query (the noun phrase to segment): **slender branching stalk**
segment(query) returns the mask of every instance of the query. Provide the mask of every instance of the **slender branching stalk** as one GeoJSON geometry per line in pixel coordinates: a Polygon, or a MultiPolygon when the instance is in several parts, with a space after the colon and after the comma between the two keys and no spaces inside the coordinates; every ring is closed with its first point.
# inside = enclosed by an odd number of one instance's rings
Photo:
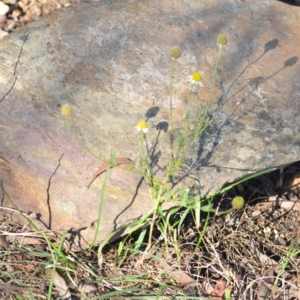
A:
{"type": "Polygon", "coordinates": [[[173,59],[172,62],[170,76],[170,81],[169,100],[169,124],[170,142],[170,160],[169,162],[170,164],[173,159],[173,146],[174,141],[173,130],[173,89],[174,75],[175,71],[176,59],[173,59]]]}
{"type": "Polygon", "coordinates": [[[105,192],[107,184],[107,180],[110,172],[111,164],[109,164],[109,165],[105,173],[105,174],[102,186],[100,200],[98,214],[97,223],[94,238],[91,244],[88,249],[89,252],[94,248],[98,235],[100,227],[102,215],[103,208],[105,195],[105,192]]]}

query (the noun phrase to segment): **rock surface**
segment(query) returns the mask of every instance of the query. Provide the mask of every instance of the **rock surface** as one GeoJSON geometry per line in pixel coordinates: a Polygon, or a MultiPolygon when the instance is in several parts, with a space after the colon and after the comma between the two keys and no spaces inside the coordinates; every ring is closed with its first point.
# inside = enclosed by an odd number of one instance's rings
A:
{"type": "MultiPolygon", "coordinates": [[[[189,92],[188,75],[199,70],[203,75],[203,87],[193,94],[191,104],[194,111],[202,109],[209,98],[211,77],[218,49],[215,38],[223,32],[228,38],[219,67],[211,110],[219,111],[213,123],[201,137],[198,144],[190,147],[188,159],[190,174],[202,195],[213,193],[225,184],[253,172],[294,162],[300,158],[299,63],[300,35],[299,24],[300,12],[298,8],[275,2],[225,0],[206,3],[195,0],[183,1],[127,0],[86,3],[64,8],[4,38],[0,44],[0,174],[0,178],[9,196],[23,211],[38,214],[41,227],[56,230],[70,229],[79,239],[75,242],[85,247],[93,239],[94,229],[90,226],[98,217],[103,174],[87,190],[86,186],[101,163],[83,150],[72,134],[66,122],[60,115],[60,107],[68,102],[72,107],[71,125],[80,142],[108,159],[112,151],[119,157],[126,157],[138,162],[141,153],[140,136],[133,130],[138,121],[147,118],[151,127],[147,136],[148,147],[154,147],[161,167],[165,166],[168,156],[168,134],[158,131],[160,122],[168,122],[169,88],[171,61],[169,54],[171,48],[177,45],[182,49],[182,55],[177,61],[173,92],[174,113],[176,130],[183,127],[182,118],[189,92]]],[[[115,228],[150,211],[154,205],[149,196],[148,188],[139,175],[126,170],[126,166],[112,169],[108,179],[98,242],[102,240],[115,228]]],[[[11,206],[7,198],[2,196],[2,207],[11,206]]]]}

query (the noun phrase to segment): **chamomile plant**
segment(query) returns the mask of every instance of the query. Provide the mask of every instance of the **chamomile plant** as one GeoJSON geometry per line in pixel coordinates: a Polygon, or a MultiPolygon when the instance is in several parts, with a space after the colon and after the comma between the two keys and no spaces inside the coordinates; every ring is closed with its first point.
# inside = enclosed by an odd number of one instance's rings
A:
{"type": "MultiPolygon", "coordinates": [[[[170,52],[171,63],[170,72],[169,103],[169,124],[168,128],[169,140],[169,157],[168,162],[165,168],[164,178],[159,180],[155,177],[153,172],[151,171],[150,158],[144,158],[149,153],[143,148],[147,145],[146,138],[146,134],[148,130],[148,125],[146,121],[139,121],[136,127],[140,132],[141,158],[142,172],[146,182],[150,183],[150,193],[155,205],[149,233],[148,248],[151,246],[151,242],[154,225],[158,216],[162,219],[164,218],[161,208],[164,201],[177,201],[183,207],[194,208],[196,226],[200,227],[200,211],[202,208],[202,199],[198,193],[195,197],[190,191],[187,193],[185,188],[181,189],[173,189],[168,183],[178,172],[185,163],[188,149],[193,142],[198,142],[201,135],[214,120],[216,114],[210,115],[209,112],[216,79],[218,66],[220,62],[223,47],[227,44],[227,37],[222,33],[217,39],[217,44],[219,45],[219,49],[212,77],[209,98],[206,103],[204,109],[195,112],[191,110],[191,98],[193,94],[203,87],[203,76],[201,71],[196,70],[187,77],[188,88],[187,103],[184,112],[183,120],[175,120],[173,109],[173,98],[174,76],[176,70],[177,62],[180,58],[182,54],[181,48],[177,47],[172,48],[170,52]],[[174,131],[174,123],[183,122],[183,129],[175,134],[174,131]],[[184,201],[180,202],[181,199],[185,199],[184,201]]],[[[167,224],[166,220],[162,220],[162,224],[167,224]]],[[[214,209],[210,206],[210,213],[214,209]]]]}

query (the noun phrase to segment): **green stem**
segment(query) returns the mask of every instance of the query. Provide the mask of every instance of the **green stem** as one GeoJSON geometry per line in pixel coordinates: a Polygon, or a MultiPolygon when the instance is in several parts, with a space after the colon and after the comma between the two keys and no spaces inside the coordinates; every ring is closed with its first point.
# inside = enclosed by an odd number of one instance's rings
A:
{"type": "Polygon", "coordinates": [[[88,249],[88,253],[89,252],[94,248],[99,232],[101,221],[103,209],[104,202],[105,192],[107,185],[107,181],[110,171],[112,165],[110,162],[110,164],[107,168],[103,182],[101,192],[99,207],[98,212],[97,226],[96,227],[94,238],[91,244],[88,249]]]}
{"type": "MultiPolygon", "coordinates": [[[[165,183],[165,180],[160,186],[160,188],[157,197],[156,202],[156,206],[155,206],[153,214],[152,219],[150,226],[149,235],[148,243],[147,247],[146,252],[150,249],[152,245],[152,241],[154,225],[157,214],[158,209],[161,204],[162,204],[161,197],[163,193],[163,187],[165,183]]],[[[152,195],[152,196],[155,200],[156,196],[156,195],[152,195]]],[[[167,180],[167,177],[166,178],[167,180]]]]}
{"type": "Polygon", "coordinates": [[[169,110],[169,123],[170,141],[170,159],[169,164],[171,164],[173,157],[173,117],[173,103],[172,99],[173,95],[173,87],[174,75],[175,71],[176,59],[173,59],[172,62],[171,70],[170,75],[170,87],[169,94],[170,92],[169,110]]]}
{"type": "Polygon", "coordinates": [[[208,101],[206,103],[205,108],[203,114],[201,114],[201,120],[197,119],[196,124],[196,128],[193,133],[193,140],[197,139],[201,133],[203,131],[210,125],[215,118],[216,115],[218,111],[216,110],[211,118],[208,117],[208,113],[211,103],[214,92],[216,79],[218,67],[220,60],[222,52],[223,46],[219,45],[220,46],[216,62],[213,73],[211,86],[210,89],[210,93],[208,101]]]}
{"type": "Polygon", "coordinates": [[[216,63],[213,74],[212,83],[210,91],[210,95],[209,99],[208,104],[210,104],[213,94],[215,87],[215,83],[216,79],[217,71],[221,56],[223,47],[223,45],[219,45],[219,50],[217,58],[216,63]]]}

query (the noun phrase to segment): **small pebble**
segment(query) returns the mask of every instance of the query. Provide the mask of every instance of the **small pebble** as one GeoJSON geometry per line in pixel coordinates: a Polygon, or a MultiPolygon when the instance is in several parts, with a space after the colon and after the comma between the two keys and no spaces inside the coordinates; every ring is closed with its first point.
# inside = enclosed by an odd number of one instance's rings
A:
{"type": "Polygon", "coordinates": [[[9,10],[9,6],[5,4],[1,1],[0,2],[0,16],[4,16],[9,10]]]}
{"type": "Polygon", "coordinates": [[[7,19],[5,15],[4,16],[0,16],[0,24],[6,22],[7,19]]]}
{"type": "Polygon", "coordinates": [[[4,31],[0,29],[0,41],[4,36],[8,35],[8,32],[4,31]]]}
{"type": "Polygon", "coordinates": [[[9,5],[15,5],[17,2],[17,0],[3,0],[2,2],[9,5]]]}

